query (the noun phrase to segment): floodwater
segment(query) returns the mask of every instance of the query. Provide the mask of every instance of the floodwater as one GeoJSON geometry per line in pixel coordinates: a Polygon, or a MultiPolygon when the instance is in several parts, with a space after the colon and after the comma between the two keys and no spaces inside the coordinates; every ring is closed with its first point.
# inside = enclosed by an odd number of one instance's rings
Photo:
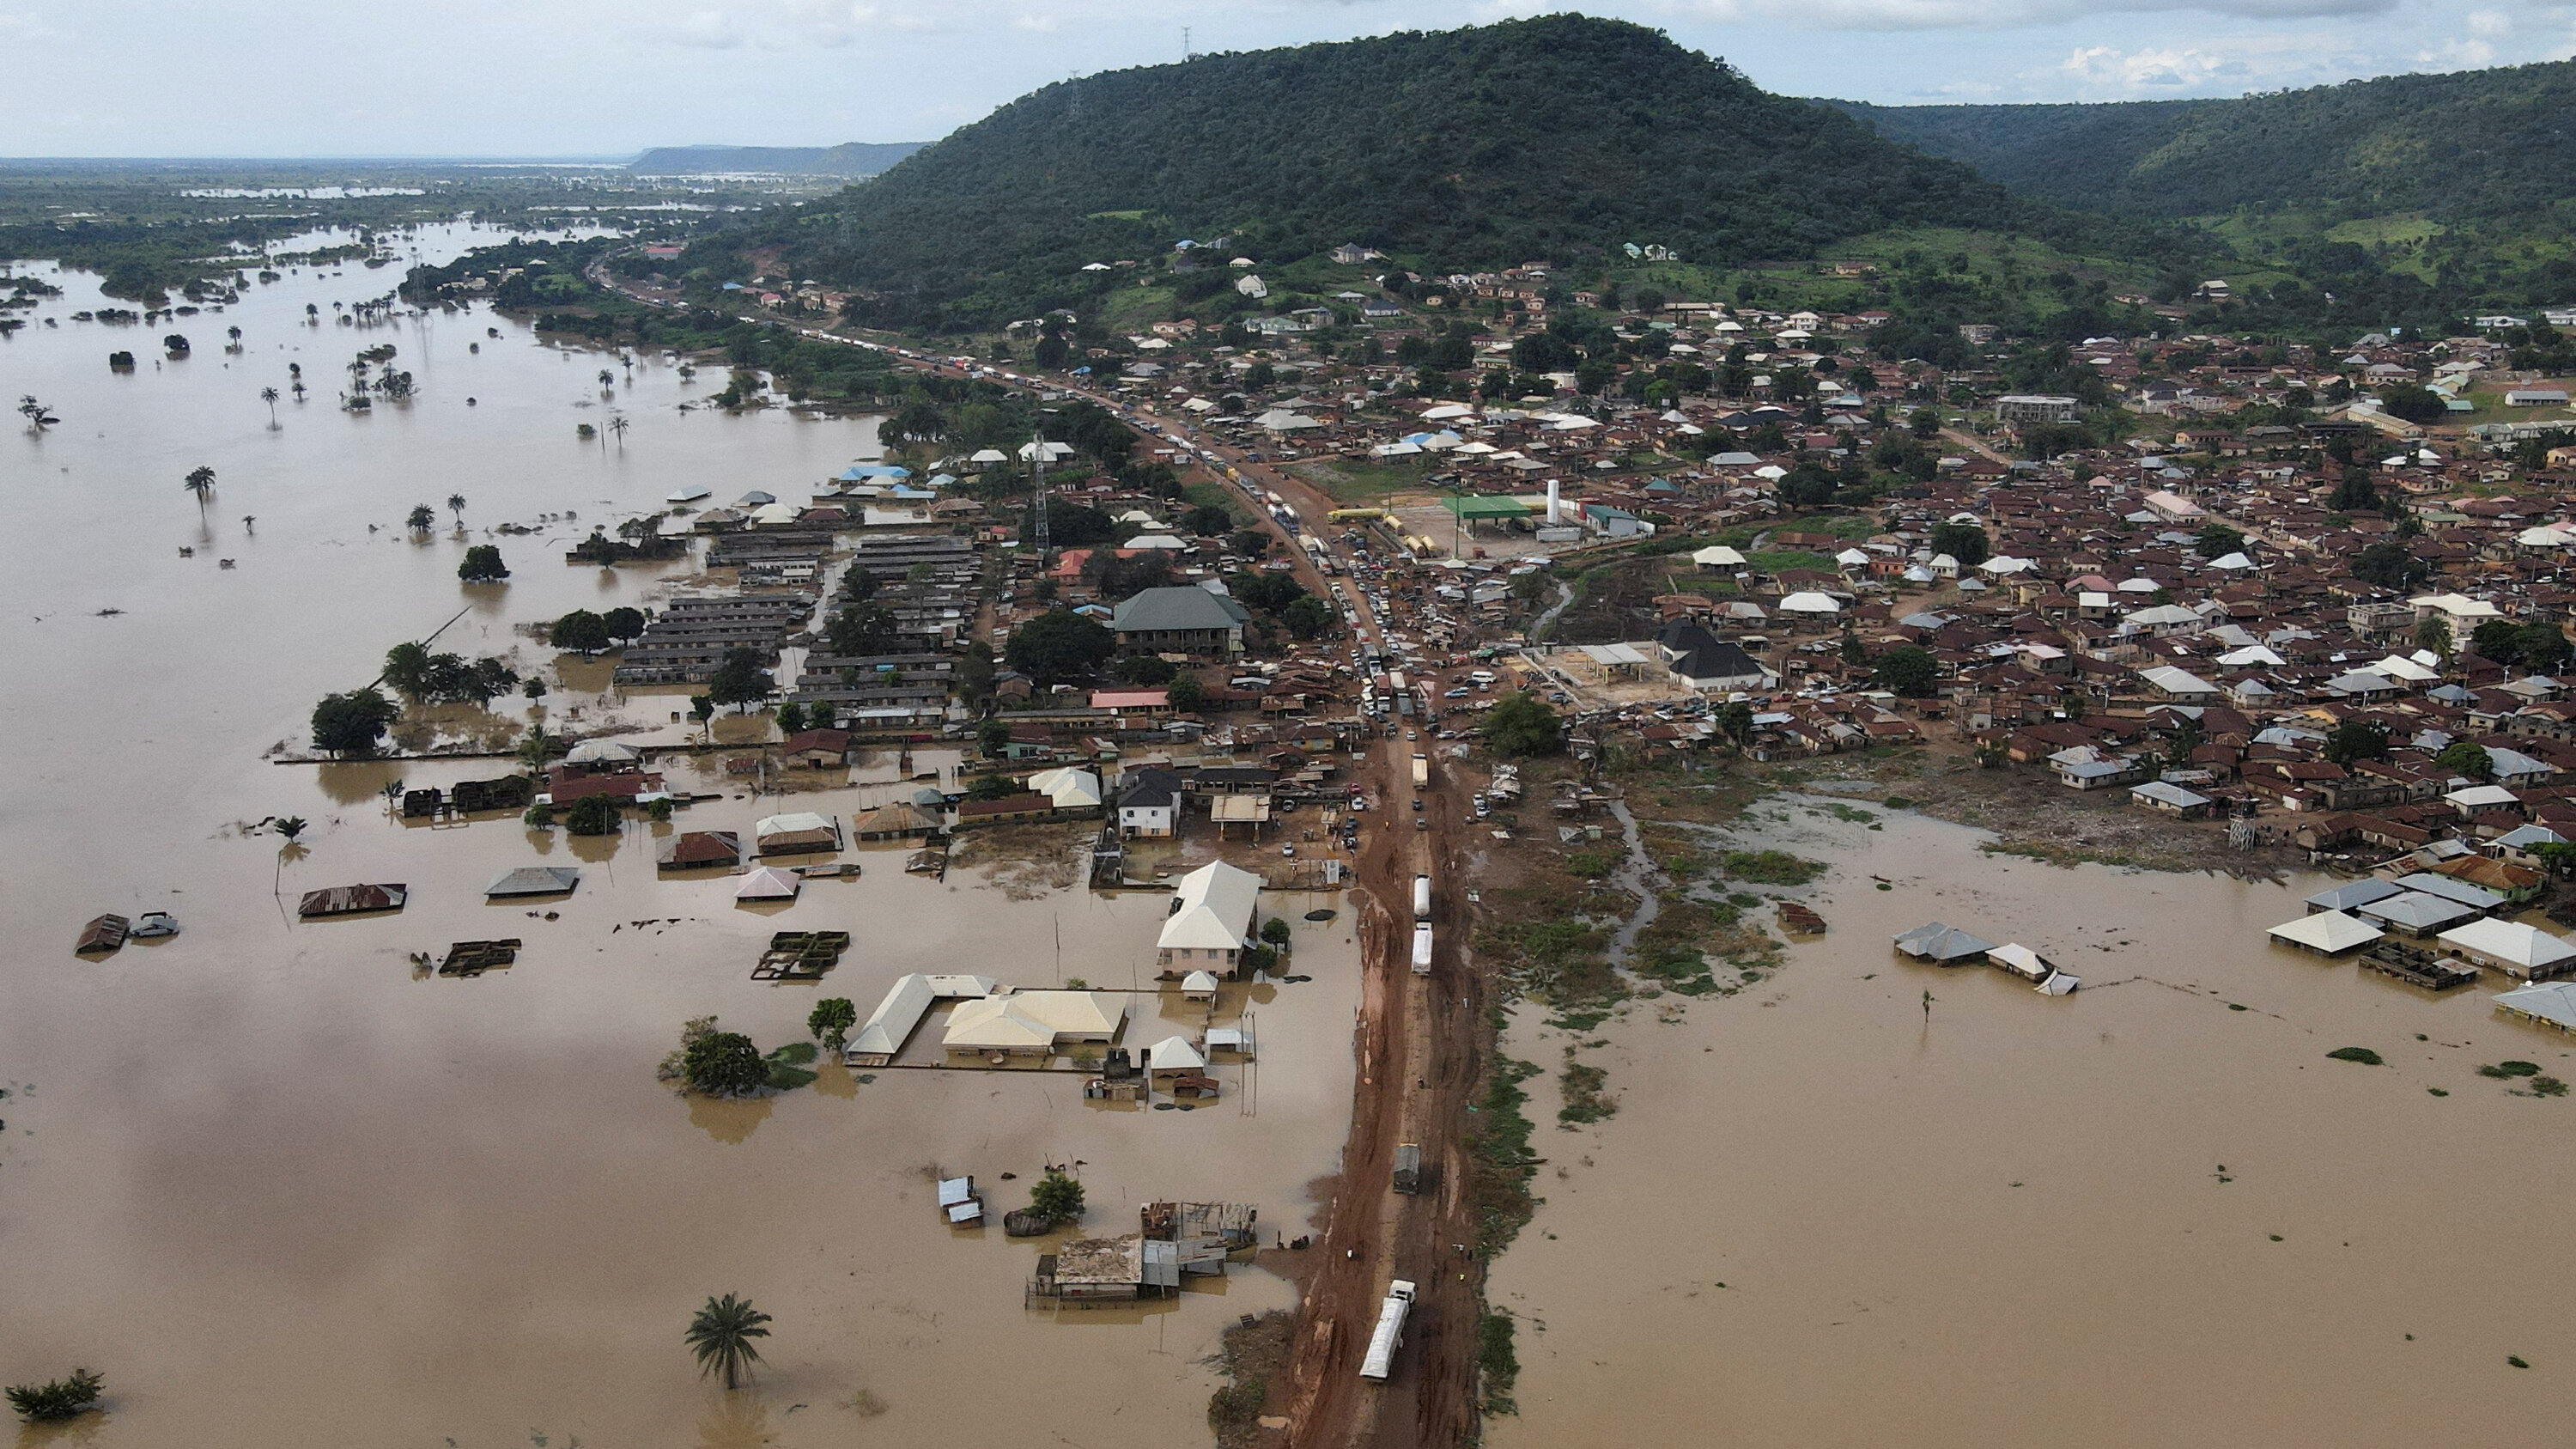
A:
{"type": "MultiPolygon", "coordinates": [[[[1303,896],[1265,902],[1296,925],[1301,983],[1256,992],[1261,1067],[1226,1071],[1227,1097],[1190,1113],[1085,1105],[1071,1074],[826,1070],[815,1086],[755,1104],[684,1101],[653,1078],[683,1019],[710,1014],[769,1048],[800,1039],[814,999],[848,995],[863,1015],[903,971],[968,971],[1037,986],[1076,976],[1113,988],[1147,975],[1162,896],[1017,898],[962,870],[943,882],[901,872],[902,850],[858,850],[859,881],[813,881],[793,907],[739,908],[724,876],[656,879],[654,837],[667,829],[740,829],[777,808],[849,812],[886,795],[884,784],[755,801],[717,770],[675,766],[673,783],[728,796],[597,842],[532,834],[511,818],[436,829],[391,819],[379,791],[504,773],[506,760],[288,766],[263,757],[278,742],[301,748],[313,700],[369,681],[387,648],[467,611],[439,646],[554,665],[514,630],[575,608],[649,602],[681,569],[568,568],[563,546],[684,486],[793,496],[875,449],[873,422],[677,411],[723,380],[539,345],[522,327],[479,312],[374,328],[299,325],[304,305],[381,294],[394,274],[358,270],[255,289],[241,306],[151,327],[34,326],[0,345],[0,392],[41,396],[62,424],[0,439],[9,787],[1,793],[0,1118],[0,1382],[102,1369],[111,1410],[67,1439],[110,1449],[315,1443],[730,1445],[1195,1439],[1214,1378],[1202,1361],[1234,1314],[1289,1304],[1289,1286],[1252,1268],[1165,1305],[1050,1318],[1020,1301],[1040,1245],[943,1224],[928,1173],[975,1173],[998,1220],[1049,1163],[1080,1162],[1095,1232],[1132,1231],[1137,1202],[1171,1196],[1242,1200],[1294,1237],[1347,1129],[1356,961],[1348,916],[1310,926],[1303,896]],[[757,1388],[729,1399],[700,1382],[679,1333],[704,1298],[731,1290],[776,1316],[757,1388]],[[856,944],[822,988],[747,979],[767,932],[848,928],[856,944]],[[350,418],[330,403],[354,351],[391,340],[420,400],[350,418]],[[407,882],[412,904],[396,915],[305,924],[290,914],[298,891],[347,882],[407,882]],[[514,573],[505,586],[460,586],[447,495],[462,492],[472,542],[505,520],[546,528],[544,538],[496,537],[514,573]],[[171,909],[185,933],[90,963],[69,950],[89,915],[171,909]],[[418,979],[409,953],[505,934],[527,941],[515,967],[473,980],[418,979]],[[482,884],[509,866],[577,863],[585,878],[569,899],[485,905],[482,884]],[[622,450],[576,440],[574,423],[602,421],[601,366],[633,425],[622,450]],[[314,401],[262,405],[300,360],[314,401]],[[290,814],[312,822],[295,848],[250,824],[290,814]],[[415,503],[438,510],[443,528],[416,541],[400,525],[415,503]],[[204,510],[178,485],[201,462],[219,473],[204,510]],[[154,368],[161,333],[189,333],[195,355],[154,368]],[[118,347],[143,361],[130,377],[105,367],[118,347]]],[[[557,673],[543,716],[559,731],[630,719],[673,739],[665,698],[602,700],[597,665],[557,673]]],[[[98,304],[77,275],[38,318],[98,304]]],[[[512,734],[530,715],[513,697],[479,728],[512,734]]],[[[451,230],[422,237],[433,259],[480,239],[451,230]]],[[[1139,1016],[1192,1019],[1145,996],[1139,1016]]]]}
{"type": "Polygon", "coordinates": [[[2270,1446],[2552,1442],[2576,1410],[2576,1283],[2558,1212],[2576,1193],[2576,1101],[2515,1096],[2475,1067],[2517,1058],[2575,1077],[2569,1042],[2494,1014],[2495,979],[2441,997],[2267,943],[2264,928],[2297,915],[2319,878],[2272,885],[1982,857],[1976,832],[1897,812],[1877,831],[1804,817],[1778,842],[1835,865],[1812,895],[1832,930],[1744,995],[1691,1002],[1678,1025],[1643,1007],[1596,1034],[1618,1114],[1578,1133],[1557,1129],[1552,1076],[1568,1038],[1523,1017],[1512,1048],[1552,1074],[1532,1083],[1544,1207],[1493,1273],[1494,1301],[1521,1316],[1519,1417],[1492,1420],[1487,1441],[1503,1447],[1563,1444],[2270,1446]],[[2078,995],[2052,1000],[1993,967],[1939,970],[1893,956],[1890,936],[1933,919],[2032,946],[2086,980],[2078,995]],[[2381,1068],[2327,1059],[2344,1045],[2375,1048],[2381,1068]]]}

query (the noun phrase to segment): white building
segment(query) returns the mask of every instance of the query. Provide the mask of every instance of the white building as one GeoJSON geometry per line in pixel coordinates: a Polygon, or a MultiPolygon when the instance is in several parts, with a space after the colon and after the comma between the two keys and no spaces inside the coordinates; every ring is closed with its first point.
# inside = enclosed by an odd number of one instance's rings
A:
{"type": "Polygon", "coordinates": [[[1162,968],[1203,969],[1232,973],[1255,930],[1261,876],[1220,862],[1213,862],[1183,877],[1157,943],[1157,965],[1162,968]]]}

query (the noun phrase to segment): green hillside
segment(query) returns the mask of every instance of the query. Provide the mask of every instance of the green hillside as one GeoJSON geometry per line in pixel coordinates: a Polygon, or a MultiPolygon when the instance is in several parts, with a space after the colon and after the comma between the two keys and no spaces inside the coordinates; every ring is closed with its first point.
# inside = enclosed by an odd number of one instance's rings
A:
{"type": "Polygon", "coordinates": [[[2576,142],[2576,61],[2447,74],[2405,75],[2237,99],[2062,105],[1953,105],[1894,107],[1832,101],[1886,136],[1962,162],[2024,194],[2083,209],[2168,217],[2201,216],[2252,208],[2310,208],[2341,220],[2418,212],[2473,217],[2509,217],[2548,211],[2576,197],[2576,170],[2563,162],[2576,142]]]}
{"type": "Polygon", "coordinates": [[[1907,226],[2047,229],[2064,221],[1951,163],[1885,141],[1840,112],[1761,91],[1732,69],[1638,26],[1571,15],[1215,57],[1059,82],[1004,107],[833,200],[766,216],[701,248],[698,260],[777,256],[793,271],[886,293],[882,320],[932,325],[978,321],[1081,300],[1104,285],[1084,264],[1163,255],[1178,239],[1216,240],[1270,269],[1354,240],[1429,270],[1483,269],[1537,259],[1569,262],[1636,244],[1669,247],[1686,261],[1719,265],[1813,256],[1847,238],[1907,226]]]}
{"type": "Polygon", "coordinates": [[[639,175],[692,175],[760,173],[806,176],[862,178],[880,174],[922,147],[923,143],[851,143],[827,147],[689,146],[656,148],[645,151],[627,169],[639,175]]]}

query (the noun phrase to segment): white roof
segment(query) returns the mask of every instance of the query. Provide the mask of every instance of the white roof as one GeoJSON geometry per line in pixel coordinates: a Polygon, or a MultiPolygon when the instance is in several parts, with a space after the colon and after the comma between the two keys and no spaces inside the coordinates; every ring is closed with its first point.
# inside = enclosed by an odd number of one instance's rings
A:
{"type": "Polygon", "coordinates": [[[2411,606],[2421,609],[2433,609],[2457,618],[2489,619],[2502,617],[2501,612],[2492,604],[2455,593],[2418,596],[2407,601],[2411,606]]]}
{"type": "Polygon", "coordinates": [[[1208,864],[1184,876],[1176,892],[1174,909],[1162,927],[1157,944],[1159,949],[1241,949],[1251,928],[1262,877],[1220,861],[1208,864]]]}
{"type": "Polygon", "coordinates": [[[1127,1013],[1126,1000],[1112,993],[1071,990],[1035,990],[993,995],[967,1001],[953,1012],[942,1041],[946,1046],[967,1049],[1048,1047],[1063,1035],[1104,1040],[1113,1035],[1127,1013]]]}
{"type": "Polygon", "coordinates": [[[2437,939],[2455,947],[2505,963],[2525,975],[2576,957],[2576,947],[2562,938],[2523,924],[2481,918],[2438,933],[2437,939]]]}
{"type": "Polygon", "coordinates": [[[2216,687],[2188,671],[2175,666],[2159,666],[2141,671],[2141,677],[2150,684],[2169,694],[2181,695],[2217,693],[2216,687]]]}
{"type": "Polygon", "coordinates": [[[2379,940],[2384,932],[2339,909],[2306,915],[2270,928],[2268,934],[2276,939],[2329,954],[2338,954],[2379,940]]]}
{"type": "Polygon", "coordinates": [[[1832,614],[1840,613],[1840,606],[1829,596],[1819,591],[1801,591],[1789,595],[1782,599],[1778,607],[1784,613],[1832,614]]]}
{"type": "Polygon", "coordinates": [[[642,759],[641,753],[632,747],[612,740],[592,739],[581,741],[573,745],[564,757],[567,763],[637,763],[642,759]]]}
{"type": "Polygon", "coordinates": [[[1735,549],[1722,545],[1710,545],[1694,552],[1691,556],[1695,564],[1717,567],[1732,567],[1744,565],[1747,561],[1745,556],[1735,549]]]}
{"type": "Polygon", "coordinates": [[[1206,1060],[1202,1052],[1184,1037],[1174,1035],[1154,1044],[1146,1050],[1149,1071],[1183,1070],[1196,1071],[1205,1068],[1206,1060]]]}
{"type": "Polygon", "coordinates": [[[1194,970],[1184,975],[1180,989],[1186,994],[1209,994],[1218,991],[1220,982],[1215,975],[1204,970],[1194,970]]]}
{"type": "Polygon", "coordinates": [[[992,977],[908,974],[899,977],[849,1044],[850,1053],[893,1056],[937,998],[988,997],[996,986],[992,977]]]}
{"type": "Polygon", "coordinates": [[[2441,677],[2438,670],[2428,668],[2410,659],[2392,654],[2370,667],[2372,671],[2396,680],[2419,684],[2437,680],[2441,677]]]}
{"type": "Polygon", "coordinates": [[[831,818],[814,812],[787,812],[762,818],[755,823],[755,835],[762,837],[818,831],[833,831],[835,827],[831,818]]]}
{"type": "Polygon", "coordinates": [[[2546,983],[2530,983],[2493,997],[2497,1005],[2533,1015],[2558,1025],[2561,1029],[2576,1031],[2576,982],[2558,981],[2546,983]]]}
{"type": "Polygon", "coordinates": [[[2009,943],[1991,949],[1987,954],[1989,961],[2034,981],[2044,980],[2054,968],[2034,950],[2018,943],[2009,943]]]}
{"type": "Polygon", "coordinates": [[[761,867],[748,872],[742,879],[735,893],[737,900],[795,899],[801,889],[802,877],[792,871],[776,867],[761,867]]]}
{"type": "Polygon", "coordinates": [[[2448,803],[2469,809],[2516,804],[2517,797],[2513,791],[2503,786],[2491,785],[2479,785],[2447,793],[2444,798],[2448,803]]]}
{"type": "Polygon", "coordinates": [[[1029,777],[1028,784],[1032,791],[1049,796],[1057,810],[1096,807],[1102,804],[1103,798],[1101,783],[1096,775],[1089,771],[1065,767],[1036,772],[1029,777]]]}

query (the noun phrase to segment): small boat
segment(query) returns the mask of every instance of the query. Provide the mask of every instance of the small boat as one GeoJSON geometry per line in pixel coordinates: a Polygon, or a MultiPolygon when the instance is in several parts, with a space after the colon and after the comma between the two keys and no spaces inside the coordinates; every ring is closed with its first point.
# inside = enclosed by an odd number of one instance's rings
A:
{"type": "Polygon", "coordinates": [[[104,914],[89,921],[84,927],[75,949],[77,954],[101,953],[112,952],[121,948],[129,935],[129,922],[124,916],[113,914],[104,914]]]}
{"type": "Polygon", "coordinates": [[[160,939],[178,935],[181,928],[173,915],[163,911],[145,912],[135,920],[128,934],[132,939],[160,939]]]}

